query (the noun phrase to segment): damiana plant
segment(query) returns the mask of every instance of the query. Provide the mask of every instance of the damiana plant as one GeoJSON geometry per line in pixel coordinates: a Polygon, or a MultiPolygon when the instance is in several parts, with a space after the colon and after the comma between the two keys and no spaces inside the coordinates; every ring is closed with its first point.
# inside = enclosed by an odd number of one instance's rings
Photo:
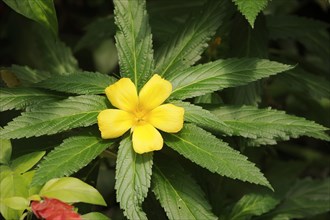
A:
{"type": "MultiPolygon", "coordinates": [[[[189,219],[296,219],[316,216],[327,219],[326,212],[330,211],[328,154],[324,153],[330,139],[327,130],[330,123],[324,114],[330,110],[329,69],[329,47],[324,47],[329,41],[328,23],[291,15],[282,15],[295,11],[300,5],[278,1],[216,0],[167,1],[123,0],[105,1],[89,1],[88,11],[95,6],[107,17],[97,19],[87,26],[86,32],[82,37],[70,32],[66,35],[65,27],[70,26],[70,19],[79,19],[79,24],[91,20],[90,16],[65,6],[76,3],[47,0],[21,1],[3,0],[8,19],[1,30],[10,41],[5,51],[17,51],[1,70],[0,110],[2,111],[0,135],[1,139],[0,212],[5,219],[67,219],[189,219]],[[74,46],[75,56],[61,39],[74,46]],[[81,206],[80,202],[90,204],[81,206]],[[55,12],[55,5],[59,16],[55,12]]],[[[328,7],[327,3],[318,3],[323,7],[328,7]]]]}

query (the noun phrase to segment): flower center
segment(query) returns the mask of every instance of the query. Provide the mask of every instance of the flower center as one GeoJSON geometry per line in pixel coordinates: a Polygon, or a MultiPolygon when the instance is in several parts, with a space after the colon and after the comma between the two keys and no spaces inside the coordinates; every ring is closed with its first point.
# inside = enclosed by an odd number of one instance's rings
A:
{"type": "Polygon", "coordinates": [[[146,122],[147,118],[147,113],[149,113],[144,110],[142,110],[138,108],[134,111],[133,115],[134,113],[135,119],[135,123],[137,124],[141,124],[146,122]]]}

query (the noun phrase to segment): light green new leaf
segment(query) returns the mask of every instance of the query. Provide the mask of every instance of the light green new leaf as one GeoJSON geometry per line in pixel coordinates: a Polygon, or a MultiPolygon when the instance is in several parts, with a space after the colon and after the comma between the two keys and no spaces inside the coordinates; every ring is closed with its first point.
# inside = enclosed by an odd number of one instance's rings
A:
{"type": "Polygon", "coordinates": [[[229,135],[233,134],[232,133],[232,129],[227,126],[223,121],[207,110],[206,110],[199,106],[188,103],[188,102],[175,101],[171,103],[177,106],[183,107],[185,109],[184,118],[185,121],[194,123],[200,127],[217,132],[223,133],[229,135]]]}
{"type": "Polygon", "coordinates": [[[156,66],[154,72],[166,78],[170,78],[176,75],[183,70],[192,65],[201,58],[201,55],[208,45],[207,42],[215,33],[215,32],[222,23],[226,15],[228,15],[226,1],[209,1],[198,14],[194,14],[182,27],[178,29],[179,31],[158,50],[156,54],[156,66]]]}
{"type": "Polygon", "coordinates": [[[115,185],[117,200],[120,204],[120,207],[124,210],[124,214],[130,219],[147,219],[146,215],[143,211],[141,206],[144,199],[147,195],[150,186],[150,182],[152,171],[152,166],[153,162],[152,158],[153,154],[151,153],[139,154],[135,153],[132,146],[131,137],[127,137],[121,141],[118,152],[117,156],[116,171],[116,181],[115,185]]]}
{"type": "Polygon", "coordinates": [[[253,216],[258,216],[268,212],[269,211],[275,207],[280,201],[274,197],[270,195],[264,194],[247,194],[242,197],[234,206],[228,219],[233,220],[243,220],[248,219],[253,216]]]}
{"type": "Polygon", "coordinates": [[[304,118],[285,114],[285,112],[271,109],[270,108],[264,109],[259,109],[253,106],[241,106],[243,107],[225,106],[210,111],[226,123],[230,127],[234,130],[234,134],[249,138],[256,139],[261,138],[267,144],[275,144],[277,140],[287,140],[291,137],[296,138],[303,135],[329,141],[330,137],[325,132],[327,128],[312,121],[309,121],[304,118]]]}
{"type": "Polygon", "coordinates": [[[249,58],[243,58],[239,59],[233,58],[234,59],[219,60],[205,64],[203,64],[189,68],[169,78],[173,86],[173,90],[170,97],[174,99],[182,99],[194,97],[206,94],[215,91],[230,87],[234,87],[247,84],[248,83],[263,78],[291,69],[291,66],[263,59],[249,58]]]}
{"type": "Polygon", "coordinates": [[[107,148],[112,145],[113,142],[109,141],[104,141],[98,137],[92,136],[78,136],[74,137],[71,137],[63,141],[61,145],[52,150],[39,165],[39,167],[36,171],[35,175],[31,184],[33,186],[37,185],[41,185],[51,179],[70,175],[77,171],[89,163],[107,148]]]}
{"type": "Polygon", "coordinates": [[[81,95],[83,96],[70,97],[65,100],[48,104],[47,106],[41,106],[38,108],[33,109],[29,112],[23,113],[12,121],[2,130],[0,132],[1,137],[6,138],[17,138],[37,136],[49,134],[53,134],[73,128],[87,126],[97,123],[97,116],[99,112],[107,108],[107,101],[105,97],[93,95],[81,95]]]}
{"type": "Polygon", "coordinates": [[[58,28],[56,13],[54,5],[53,0],[23,0],[25,1],[19,0],[3,0],[5,3],[18,13],[41,24],[51,31],[54,36],[57,36],[58,28]]]}
{"type": "Polygon", "coordinates": [[[19,157],[12,161],[12,162],[10,165],[10,166],[16,173],[20,174],[25,172],[29,170],[38,163],[43,156],[44,156],[46,152],[45,151],[42,151],[38,152],[33,152],[19,157]]]}
{"type": "Polygon", "coordinates": [[[26,107],[31,105],[31,106],[44,103],[45,102],[55,101],[59,99],[61,97],[59,96],[53,95],[37,89],[29,88],[23,88],[19,87],[17,88],[0,88],[0,100],[1,104],[0,107],[0,111],[4,111],[13,109],[20,110],[26,108],[26,107]]]}
{"type": "Polygon", "coordinates": [[[31,202],[26,199],[27,198],[21,197],[16,196],[14,197],[5,198],[2,200],[2,204],[12,209],[17,210],[24,210],[28,208],[30,203],[31,202]]]}
{"type": "Polygon", "coordinates": [[[119,29],[115,35],[121,73],[122,77],[129,77],[138,88],[147,81],[152,73],[154,63],[153,62],[152,36],[148,20],[148,15],[145,8],[146,4],[145,0],[126,1],[118,0],[114,0],[115,12],[115,23],[119,29]]]}
{"type": "Polygon", "coordinates": [[[224,142],[216,138],[216,137],[202,129],[191,124],[186,124],[180,132],[175,134],[164,134],[165,143],[170,147],[181,154],[188,159],[205,168],[215,173],[235,179],[266,186],[272,189],[270,184],[257,167],[253,163],[249,162],[245,156],[240,154],[239,152],[231,148],[224,142]]]}
{"type": "Polygon", "coordinates": [[[70,177],[63,177],[61,178],[56,178],[49,181],[44,185],[40,191],[39,195],[43,197],[55,198],[68,203],[73,203],[82,202],[86,203],[106,206],[106,202],[104,200],[102,196],[95,188],[76,178],[70,177]]]}
{"type": "Polygon", "coordinates": [[[45,71],[37,70],[29,68],[31,67],[25,66],[12,65],[11,67],[7,68],[10,72],[14,73],[14,74],[19,80],[21,84],[21,85],[26,86],[30,86],[30,85],[41,81],[50,77],[51,75],[49,72],[45,71]]]}
{"type": "Polygon", "coordinates": [[[239,11],[243,14],[248,21],[252,27],[254,27],[254,23],[257,16],[267,5],[268,4],[268,0],[232,0],[237,6],[239,11]]]}
{"type": "Polygon", "coordinates": [[[92,212],[90,213],[86,213],[88,214],[81,215],[82,220],[110,220],[110,218],[101,213],[97,212],[92,212]]]}
{"type": "Polygon", "coordinates": [[[284,200],[282,202],[274,211],[269,214],[272,216],[276,216],[272,219],[290,219],[307,218],[323,213],[330,211],[330,179],[328,178],[322,180],[313,180],[309,179],[301,180],[297,181],[287,193],[284,200]]]}
{"type": "MultiPolygon", "coordinates": [[[[4,139],[0,138],[0,164],[8,164],[8,163],[10,160],[12,152],[12,146],[10,140],[6,139],[4,139]]],[[[0,129],[1,130],[2,130],[1,126],[0,129]]],[[[0,180],[1,182],[1,178],[0,180]]]]}
{"type": "Polygon", "coordinates": [[[57,91],[78,94],[103,94],[106,87],[115,82],[116,80],[115,78],[107,75],[95,72],[77,72],[67,76],[54,76],[35,85],[38,87],[49,89],[57,91]]]}
{"type": "Polygon", "coordinates": [[[211,211],[211,207],[205,199],[205,195],[200,187],[184,170],[178,163],[172,161],[170,162],[162,160],[156,160],[154,167],[154,170],[152,178],[152,189],[163,208],[164,208],[168,218],[173,220],[180,219],[193,219],[197,220],[201,219],[205,220],[210,219],[218,219],[211,211]]]}

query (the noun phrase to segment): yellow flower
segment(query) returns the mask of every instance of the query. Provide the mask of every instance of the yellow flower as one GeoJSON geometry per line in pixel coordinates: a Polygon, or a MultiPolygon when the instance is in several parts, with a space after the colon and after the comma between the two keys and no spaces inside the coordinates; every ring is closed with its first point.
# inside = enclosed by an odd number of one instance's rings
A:
{"type": "Polygon", "coordinates": [[[170,82],[155,74],[144,86],[141,90],[138,96],[136,87],[132,81],[128,78],[123,78],[106,88],[105,91],[107,97],[113,106],[119,109],[109,109],[101,111],[98,116],[98,125],[103,139],[107,139],[116,138],[122,135],[131,128],[132,136],[133,147],[135,152],[140,154],[156,150],[160,150],[163,146],[163,138],[157,129],[170,133],[175,133],[181,130],[183,126],[184,109],[171,104],[162,104],[169,96],[172,91],[172,86],[170,82]]]}

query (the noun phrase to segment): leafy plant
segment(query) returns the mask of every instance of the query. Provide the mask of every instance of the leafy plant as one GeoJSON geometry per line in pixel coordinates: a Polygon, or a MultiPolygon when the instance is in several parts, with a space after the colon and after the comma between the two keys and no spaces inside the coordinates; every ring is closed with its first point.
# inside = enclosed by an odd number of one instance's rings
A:
{"type": "MultiPolygon", "coordinates": [[[[18,45],[8,44],[7,50],[19,49],[12,57],[16,64],[4,63],[1,72],[2,83],[0,94],[2,116],[1,143],[1,214],[5,219],[32,218],[25,210],[30,210],[30,202],[46,197],[58,199],[66,203],[83,202],[96,205],[109,205],[105,207],[78,206],[83,219],[203,219],[285,219],[310,218],[330,211],[330,197],[328,164],[329,156],[326,152],[330,140],[328,129],[330,122],[326,115],[330,107],[328,64],[329,48],[324,46],[329,42],[328,23],[291,15],[279,14],[282,5],[274,1],[231,0],[177,1],[113,0],[113,11],[105,10],[105,16],[90,23],[91,16],[72,10],[82,22],[88,20],[87,32],[82,36],[65,36],[65,16],[72,1],[64,3],[48,0],[23,1],[3,0],[9,7],[32,21],[27,20],[8,10],[8,24],[2,31],[9,36],[14,35],[18,45]],[[97,125],[100,112],[118,107],[107,99],[104,89],[124,78],[129,78],[139,92],[155,73],[170,83],[173,89],[166,102],[184,109],[184,125],[179,132],[170,133],[160,132],[164,142],[163,150],[140,154],[133,150],[132,131],[128,131],[121,137],[102,139],[97,125]],[[9,28],[14,25],[28,26],[14,31],[9,28]],[[97,190],[91,184],[103,194],[104,200],[97,190]],[[91,64],[92,56],[96,65],[91,64]]],[[[87,1],[90,8],[104,9],[110,3],[101,1],[87,1]]],[[[287,7],[287,13],[301,7],[293,4],[287,7]]]]}

